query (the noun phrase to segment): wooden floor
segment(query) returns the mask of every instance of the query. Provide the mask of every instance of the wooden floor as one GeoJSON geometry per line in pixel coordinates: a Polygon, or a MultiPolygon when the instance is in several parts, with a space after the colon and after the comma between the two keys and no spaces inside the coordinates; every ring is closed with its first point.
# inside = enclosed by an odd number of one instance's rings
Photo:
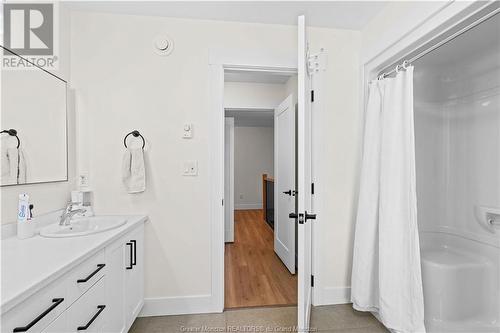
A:
{"type": "Polygon", "coordinates": [[[292,275],[274,252],[274,240],[273,231],[264,220],[262,210],[235,210],[234,243],[226,243],[225,248],[225,308],[232,308],[277,305],[297,305],[297,275],[292,275]]]}

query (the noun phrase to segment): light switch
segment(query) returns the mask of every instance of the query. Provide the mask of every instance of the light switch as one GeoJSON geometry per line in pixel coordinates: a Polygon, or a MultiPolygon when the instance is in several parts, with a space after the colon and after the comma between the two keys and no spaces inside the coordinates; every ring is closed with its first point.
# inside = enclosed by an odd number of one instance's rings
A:
{"type": "Polygon", "coordinates": [[[183,129],[183,138],[189,139],[193,137],[193,124],[189,123],[185,123],[183,129]]]}
{"type": "Polygon", "coordinates": [[[198,172],[198,168],[197,161],[195,160],[185,160],[183,164],[183,175],[186,176],[197,176],[198,172]]]}

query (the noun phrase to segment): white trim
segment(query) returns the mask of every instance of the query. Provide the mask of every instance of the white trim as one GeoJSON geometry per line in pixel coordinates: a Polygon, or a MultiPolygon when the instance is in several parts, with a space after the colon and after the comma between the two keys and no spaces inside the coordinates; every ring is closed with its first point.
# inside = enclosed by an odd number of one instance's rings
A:
{"type": "Polygon", "coordinates": [[[225,229],[225,242],[234,242],[234,209],[235,211],[234,202],[234,130],[234,117],[225,117],[225,130],[228,129],[228,133],[224,133],[225,145],[227,144],[230,147],[224,151],[225,161],[225,167],[228,166],[228,170],[224,170],[224,181],[227,175],[229,179],[228,184],[224,183],[224,189],[229,191],[228,193],[224,193],[225,229]]]}
{"type": "Polygon", "coordinates": [[[249,204],[235,204],[235,210],[251,210],[262,209],[262,203],[253,203],[249,204]]]}
{"type": "Polygon", "coordinates": [[[224,195],[224,100],[224,70],[221,64],[213,64],[209,66],[210,68],[210,83],[211,112],[210,137],[210,163],[209,167],[210,181],[210,200],[211,252],[211,307],[214,312],[222,312],[224,308],[224,209],[222,202],[224,195]]]}
{"type": "MultiPolygon", "coordinates": [[[[210,87],[210,117],[211,122],[209,131],[210,135],[210,163],[209,170],[211,191],[210,192],[211,258],[211,298],[210,306],[211,312],[222,312],[224,308],[224,209],[221,203],[224,196],[224,68],[230,68],[234,70],[277,71],[296,71],[296,57],[292,54],[270,54],[266,52],[259,52],[254,49],[244,50],[211,49],[209,53],[210,87]]],[[[203,305],[197,308],[203,310],[203,305]]]]}
{"type": "Polygon", "coordinates": [[[207,313],[216,312],[211,308],[212,299],[211,295],[200,295],[198,296],[186,296],[172,297],[146,298],[144,301],[144,305],[138,316],[140,317],[174,315],[198,313],[207,313]]]}
{"type": "Polygon", "coordinates": [[[401,38],[397,40],[370,60],[364,63],[364,77],[368,80],[375,77],[377,72],[397,61],[402,57],[414,50],[428,43],[442,34],[457,24],[465,20],[472,15],[490,5],[495,1],[481,2],[475,2],[455,1],[450,3],[445,4],[427,17],[423,19],[420,23],[401,38]]]}

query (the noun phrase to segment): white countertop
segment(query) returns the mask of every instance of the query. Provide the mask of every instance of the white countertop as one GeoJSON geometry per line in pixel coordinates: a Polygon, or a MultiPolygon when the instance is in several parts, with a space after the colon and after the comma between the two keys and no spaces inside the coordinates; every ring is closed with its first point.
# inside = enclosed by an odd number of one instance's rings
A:
{"type": "Polygon", "coordinates": [[[28,239],[20,240],[16,237],[7,238],[1,241],[1,313],[6,312],[39,290],[67,272],[91,255],[123,235],[135,226],[146,221],[148,217],[144,215],[140,216],[119,216],[128,219],[126,223],[118,228],[100,233],[79,237],[57,238],[45,238],[38,235],[28,239]]]}

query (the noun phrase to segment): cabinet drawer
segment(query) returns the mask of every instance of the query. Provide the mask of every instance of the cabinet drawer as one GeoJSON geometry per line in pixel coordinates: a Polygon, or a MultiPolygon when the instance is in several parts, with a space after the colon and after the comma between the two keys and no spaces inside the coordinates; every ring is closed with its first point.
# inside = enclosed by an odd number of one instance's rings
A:
{"type": "Polygon", "coordinates": [[[75,301],[100,279],[104,276],[106,271],[104,249],[101,250],[90,258],[86,260],[71,271],[66,278],[67,279],[68,291],[67,295],[68,299],[68,305],[75,301]]]}
{"type": "Polygon", "coordinates": [[[82,296],[67,309],[67,332],[86,332],[84,333],[93,332],[102,332],[102,328],[106,320],[107,314],[105,291],[105,281],[106,277],[103,277],[82,296]]]}
{"type": "Polygon", "coordinates": [[[63,279],[59,279],[35,294],[6,313],[2,315],[1,333],[24,332],[41,332],[50,323],[63,312],[66,307],[69,306],[66,294],[66,287],[63,279]]]}

